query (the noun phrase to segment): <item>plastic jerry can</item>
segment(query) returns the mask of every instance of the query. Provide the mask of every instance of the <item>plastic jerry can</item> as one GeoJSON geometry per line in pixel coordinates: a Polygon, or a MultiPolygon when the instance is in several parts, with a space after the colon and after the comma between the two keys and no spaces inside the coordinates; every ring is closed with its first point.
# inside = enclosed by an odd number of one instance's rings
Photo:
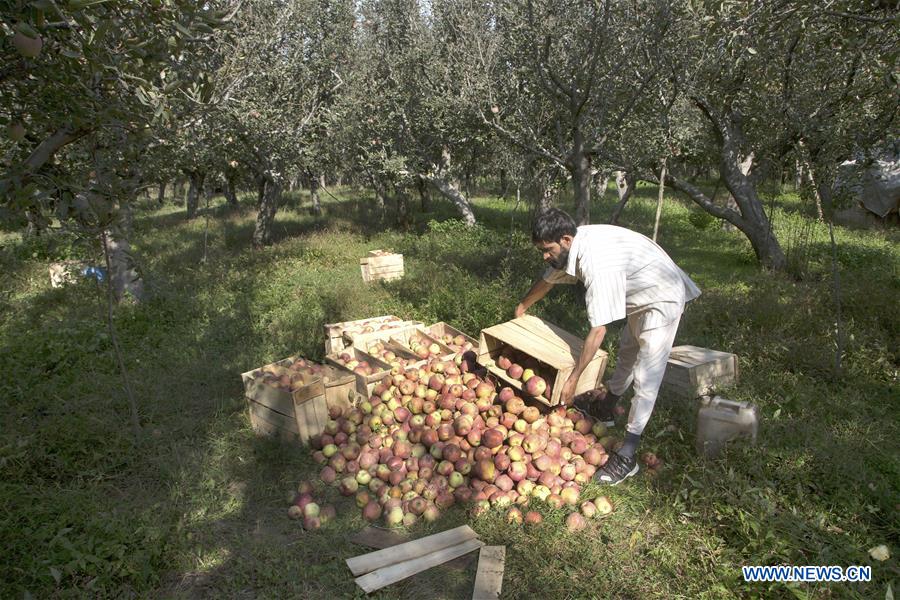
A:
{"type": "Polygon", "coordinates": [[[757,407],[751,403],[734,401],[717,396],[711,398],[706,396],[702,398],[698,416],[696,438],[696,448],[698,453],[708,458],[714,458],[718,456],[728,441],[741,437],[746,437],[755,443],[758,427],[758,414],[757,407]]]}

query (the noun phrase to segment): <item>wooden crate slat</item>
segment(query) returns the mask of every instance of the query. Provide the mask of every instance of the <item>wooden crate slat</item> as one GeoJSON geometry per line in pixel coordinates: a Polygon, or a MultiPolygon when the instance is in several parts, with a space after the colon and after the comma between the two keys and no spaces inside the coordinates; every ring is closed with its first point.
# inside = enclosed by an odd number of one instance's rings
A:
{"type": "Polygon", "coordinates": [[[251,414],[262,420],[282,429],[299,435],[299,431],[295,420],[280,413],[271,410],[253,401],[248,399],[248,403],[251,414]]]}
{"type": "Polygon", "coordinates": [[[287,416],[291,416],[293,412],[291,394],[279,388],[266,383],[261,380],[255,380],[248,388],[245,392],[247,396],[256,402],[273,410],[287,416]]]}
{"type": "Polygon", "coordinates": [[[379,326],[396,322],[402,322],[404,321],[395,315],[383,315],[381,316],[327,324],[324,325],[325,341],[325,355],[343,350],[348,344],[352,336],[352,330],[365,325],[370,326],[379,326]],[[348,333],[347,337],[344,333],[348,333]]]}
{"type": "Polygon", "coordinates": [[[428,553],[455,545],[476,538],[477,534],[467,524],[458,527],[401,544],[385,549],[350,558],[346,562],[352,573],[356,576],[400,562],[416,558],[428,553]]]}
{"type": "Polygon", "coordinates": [[[468,553],[483,546],[484,543],[476,539],[470,539],[459,544],[438,550],[417,558],[390,565],[368,573],[355,579],[356,583],[365,591],[369,593],[433,567],[468,553]]]}
{"type": "Polygon", "coordinates": [[[467,334],[442,321],[433,324],[426,327],[426,330],[434,337],[439,339],[443,336],[448,334],[453,336],[462,335],[468,343],[472,344],[472,349],[477,355],[479,342],[467,334]]]}
{"type": "Polygon", "coordinates": [[[694,398],[708,393],[717,386],[728,385],[736,382],[739,376],[737,356],[730,353],[686,345],[672,348],[663,379],[663,388],[676,395],[690,398],[694,398]]]}
{"type": "Polygon", "coordinates": [[[300,440],[298,434],[281,428],[268,422],[260,418],[251,412],[250,414],[251,426],[254,431],[257,435],[269,437],[276,437],[290,443],[296,443],[300,440]]]}
{"type": "Polygon", "coordinates": [[[584,341],[578,337],[547,321],[531,315],[525,315],[509,322],[539,336],[548,343],[551,343],[557,346],[576,357],[582,352],[584,341]]]}
{"type": "Polygon", "coordinates": [[[520,328],[503,323],[482,331],[482,337],[479,346],[479,357],[487,355],[495,352],[499,354],[496,343],[491,344],[487,343],[487,338],[491,337],[500,342],[504,342],[525,353],[539,360],[557,368],[575,365],[571,355],[566,354],[562,349],[555,346],[543,345],[520,328]]]}
{"type": "MultiPolygon", "coordinates": [[[[564,330],[535,317],[528,319],[517,319],[482,330],[478,352],[478,362],[489,368],[494,375],[519,390],[523,390],[523,385],[508,378],[505,373],[496,366],[495,362],[503,347],[508,345],[515,350],[540,362],[540,368],[534,367],[552,388],[550,395],[537,400],[550,406],[558,405],[565,382],[574,369],[583,346],[575,335],[566,333],[566,338],[561,337],[557,332],[564,330]]],[[[604,351],[598,349],[596,354],[583,372],[576,387],[576,394],[596,388],[602,379],[608,357],[604,351]]]]}
{"type": "Polygon", "coordinates": [[[502,590],[506,550],[505,546],[483,546],[479,552],[479,559],[473,592],[472,600],[495,600],[499,597],[502,590]]]}

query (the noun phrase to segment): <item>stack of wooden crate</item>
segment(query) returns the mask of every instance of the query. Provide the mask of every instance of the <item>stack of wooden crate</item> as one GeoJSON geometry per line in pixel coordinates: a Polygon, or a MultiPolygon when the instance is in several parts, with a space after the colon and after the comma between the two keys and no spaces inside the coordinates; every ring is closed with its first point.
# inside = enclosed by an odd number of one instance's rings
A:
{"type": "Polygon", "coordinates": [[[404,274],[404,268],[403,255],[382,250],[373,250],[368,252],[367,256],[359,260],[363,281],[367,283],[372,281],[383,280],[388,281],[402,278],[404,274]]]}

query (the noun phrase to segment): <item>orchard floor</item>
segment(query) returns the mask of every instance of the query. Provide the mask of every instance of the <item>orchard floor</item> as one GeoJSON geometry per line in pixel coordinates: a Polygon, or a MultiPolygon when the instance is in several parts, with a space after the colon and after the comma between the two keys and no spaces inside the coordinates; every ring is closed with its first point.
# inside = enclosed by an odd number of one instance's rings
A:
{"type": "MultiPolygon", "coordinates": [[[[0,597],[333,598],[362,597],[342,560],[365,551],[346,539],[364,525],[354,503],[333,494],[339,517],[321,530],[308,534],[286,516],[286,494],[319,470],[306,452],[254,437],[244,408],[240,372],[295,353],[321,360],[323,323],[390,313],[429,322],[444,320],[471,334],[510,318],[514,305],[540,270],[540,258],[529,244],[527,209],[486,194],[475,201],[479,226],[468,230],[452,219],[452,207],[436,200],[430,213],[416,212],[407,233],[381,224],[365,191],[341,190],[316,218],[294,197],[278,212],[275,244],[261,252],[249,249],[254,219],[249,196],[239,210],[228,211],[218,198],[209,215],[186,221],[183,207],[141,208],[135,217],[134,249],[152,298],[140,306],[125,304],[117,310],[116,325],[141,415],[143,433],[135,446],[123,387],[102,316],[101,294],[89,281],[51,290],[46,266],[54,259],[87,256],[91,249],[71,246],[65,238],[21,240],[16,234],[0,233],[0,424],[0,597]],[[372,248],[391,248],[405,255],[406,277],[399,282],[363,286],[357,259],[372,248]]],[[[563,512],[540,506],[546,521],[535,530],[507,524],[499,513],[470,520],[460,508],[412,533],[419,535],[468,522],[487,544],[507,545],[504,598],[882,598],[900,582],[900,413],[898,399],[900,251],[897,233],[836,231],[844,348],[843,370],[834,372],[836,310],[828,232],[791,193],[766,200],[795,277],[761,272],[747,243],[672,196],[663,210],[660,242],[705,292],[688,308],[677,341],[730,351],[741,356],[741,383],[722,394],[759,405],[762,422],[757,446],[736,445],[718,462],[702,462],[693,451],[696,405],[661,395],[643,443],[665,461],[656,478],[642,474],[607,492],[617,510],[579,534],[566,533],[563,512]],[[741,565],[872,565],[871,583],[746,583],[741,565]],[[889,546],[892,557],[879,563],[867,551],[880,543],[889,546]]],[[[377,598],[470,598],[475,562],[466,568],[434,570],[377,592],[377,598]]],[[[574,287],[556,290],[534,312],[582,336],[587,332],[583,301],[574,287]]],[[[641,187],[621,223],[645,233],[652,231],[656,188],[641,187]]],[[[610,213],[610,195],[593,208],[596,222],[610,213]]],[[[615,359],[616,326],[605,345],[615,359]]],[[[585,497],[601,491],[589,485],[585,497]]]]}

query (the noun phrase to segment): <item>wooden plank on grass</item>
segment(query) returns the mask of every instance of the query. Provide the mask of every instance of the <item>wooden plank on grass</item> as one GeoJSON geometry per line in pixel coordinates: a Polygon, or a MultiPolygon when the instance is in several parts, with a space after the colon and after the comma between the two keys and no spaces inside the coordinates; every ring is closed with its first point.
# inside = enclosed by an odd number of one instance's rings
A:
{"type": "MultiPolygon", "coordinates": [[[[422,556],[380,568],[355,579],[355,581],[366,593],[370,593],[381,588],[468,553],[482,547],[484,543],[476,539],[470,539],[459,544],[448,547],[426,554],[422,556]]],[[[395,551],[400,547],[385,549],[389,552],[395,551]]]]}
{"type": "MultiPolygon", "coordinates": [[[[376,527],[368,526],[355,534],[348,539],[352,542],[364,546],[380,549],[392,547],[409,541],[409,536],[397,533],[397,532],[376,527]]],[[[465,555],[447,562],[440,568],[447,568],[457,570],[466,570],[474,557],[471,555],[465,555]]]]}
{"type": "Polygon", "coordinates": [[[495,600],[500,597],[503,579],[505,559],[505,546],[486,546],[481,548],[473,593],[472,600],[495,600]]]}
{"type": "Polygon", "coordinates": [[[354,576],[358,576],[390,565],[417,558],[430,553],[477,538],[477,534],[467,524],[459,527],[404,543],[393,547],[354,557],[346,560],[347,564],[354,576]]]}

